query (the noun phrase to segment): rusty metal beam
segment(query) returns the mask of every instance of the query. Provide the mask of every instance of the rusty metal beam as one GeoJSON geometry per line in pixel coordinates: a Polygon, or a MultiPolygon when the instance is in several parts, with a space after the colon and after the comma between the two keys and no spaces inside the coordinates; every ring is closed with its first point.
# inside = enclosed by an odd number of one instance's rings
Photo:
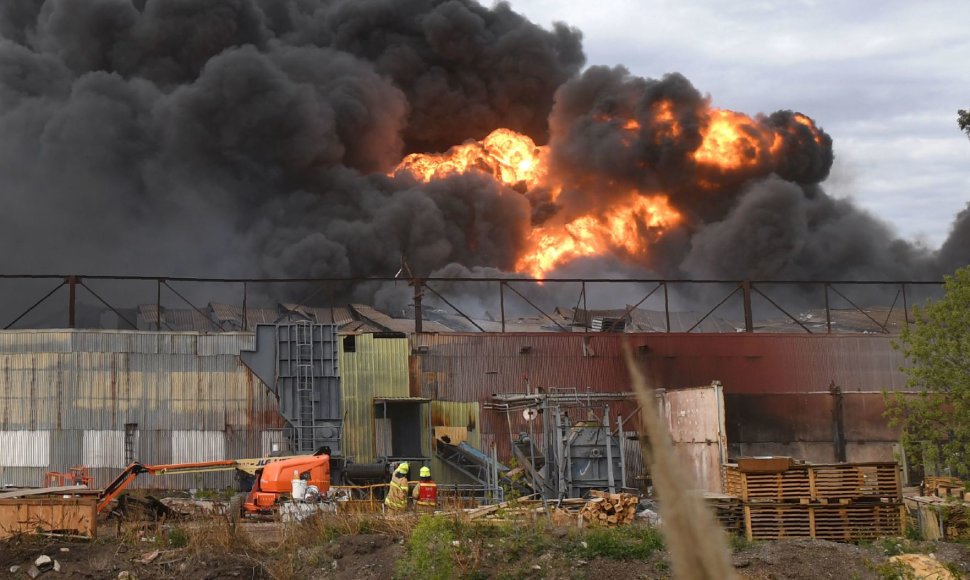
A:
{"type": "MultiPolygon", "coordinates": [[[[780,311],[787,316],[798,325],[807,332],[811,334],[813,332],[803,324],[796,318],[775,302],[758,288],[752,286],[751,289],[756,292],[764,298],[771,304],[780,311]]],[[[746,325],[748,321],[746,317],[746,325]]]]}
{"type": "Polygon", "coordinates": [[[506,333],[506,321],[505,317],[504,296],[504,288],[506,283],[500,280],[499,285],[500,309],[501,327],[502,333],[506,333]]]}
{"type": "Polygon", "coordinates": [[[825,283],[823,286],[824,290],[825,308],[826,321],[827,333],[831,334],[832,331],[831,314],[829,299],[829,284],[825,283]]]}
{"type": "Polygon", "coordinates": [[[668,285],[665,281],[663,284],[664,288],[664,308],[665,316],[666,332],[669,333],[671,332],[670,318],[669,304],[669,300],[668,285]]]}
{"type": "Polygon", "coordinates": [[[884,322],[884,328],[888,328],[888,325],[893,311],[896,304],[900,297],[900,291],[898,291],[890,307],[884,322]]]}
{"type": "Polygon", "coordinates": [[[745,328],[745,332],[750,333],[754,333],[753,322],[753,316],[751,300],[751,291],[752,287],[751,282],[746,280],[741,283],[743,307],[743,312],[745,328]]]}
{"type": "Polygon", "coordinates": [[[211,323],[217,330],[224,330],[221,326],[204,312],[198,308],[190,301],[170,285],[167,280],[162,282],[165,286],[185,302],[193,309],[211,323]]]}
{"type": "Polygon", "coordinates": [[[705,320],[715,311],[742,288],[740,282],[729,294],[710,310],[703,316],[691,327],[687,330],[687,334],[691,332],[705,320]]]}
{"type": "Polygon", "coordinates": [[[243,282],[243,292],[242,315],[242,327],[243,331],[248,331],[248,291],[247,282],[243,282]]]}
{"type": "Polygon", "coordinates": [[[90,293],[98,300],[134,329],[137,330],[137,324],[133,323],[129,320],[116,309],[84,283],[83,280],[78,280],[78,283],[90,293]]]}
{"type": "Polygon", "coordinates": [[[69,287],[69,302],[68,325],[72,329],[76,328],[76,288],[78,281],[78,276],[69,276],[67,279],[67,283],[69,287]]]}
{"type": "Polygon", "coordinates": [[[156,323],[156,332],[161,330],[162,317],[161,304],[161,287],[163,279],[157,280],[156,293],[156,314],[157,318],[156,323]]]}
{"type": "Polygon", "coordinates": [[[906,289],[906,283],[900,283],[903,302],[904,316],[904,321],[907,328],[909,327],[910,321],[908,311],[908,307],[906,289]]]}
{"type": "MultiPolygon", "coordinates": [[[[461,316],[467,320],[481,332],[487,332],[472,319],[462,311],[445,298],[428,284],[424,284],[424,288],[426,288],[434,294],[446,304],[454,310],[461,316]]],[[[415,332],[420,332],[416,326],[415,332]]],[[[417,319],[416,324],[417,326],[417,319]]]]}
{"type": "Polygon", "coordinates": [[[659,284],[651,290],[647,295],[634,305],[628,307],[625,311],[623,317],[624,319],[631,314],[631,312],[653,295],[663,284],[659,284]]]}
{"type": "Polygon", "coordinates": [[[525,296],[507,283],[506,286],[515,293],[520,296],[523,300],[565,332],[569,332],[569,330],[556,321],[547,314],[540,308],[531,301],[525,296]]]}
{"type": "MultiPolygon", "coordinates": [[[[423,333],[423,308],[422,304],[423,298],[423,294],[422,290],[423,284],[421,278],[412,278],[410,282],[414,289],[413,297],[414,305],[414,313],[415,333],[423,333]]],[[[428,289],[437,294],[432,288],[428,287],[428,289]]]]}
{"type": "Polygon", "coordinates": [[[867,313],[864,310],[843,294],[835,287],[830,288],[835,292],[861,313],[882,329],[883,333],[889,333],[887,328],[880,323],[867,313]]]}
{"type": "Polygon", "coordinates": [[[4,330],[9,329],[15,324],[51,296],[59,289],[67,283],[65,278],[62,282],[34,303],[9,323],[4,328],[4,330]]]}
{"type": "MultiPolygon", "coordinates": [[[[252,283],[300,283],[396,281],[401,278],[382,276],[294,278],[273,278],[241,277],[229,278],[146,276],[90,275],[76,275],[79,279],[99,280],[155,281],[161,278],[171,282],[252,283]]],[[[652,278],[547,278],[543,279],[519,277],[426,277],[422,280],[433,282],[475,282],[479,283],[501,281],[511,282],[574,283],[586,282],[607,283],[654,283],[739,284],[741,280],[731,279],[674,279],[652,278]]],[[[827,283],[832,284],[863,285],[918,285],[943,286],[943,280],[862,280],[856,281],[834,280],[750,280],[755,284],[808,285],[827,283]]],[[[63,274],[0,274],[0,279],[64,279],[71,275],[63,274]]]]}

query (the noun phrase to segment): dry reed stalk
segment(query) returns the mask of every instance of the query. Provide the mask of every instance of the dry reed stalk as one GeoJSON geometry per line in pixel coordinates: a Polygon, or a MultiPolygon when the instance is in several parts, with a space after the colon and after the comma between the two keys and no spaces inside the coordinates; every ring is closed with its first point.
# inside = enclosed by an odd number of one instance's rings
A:
{"type": "Polygon", "coordinates": [[[644,450],[644,457],[649,459],[651,473],[662,509],[663,524],[661,528],[672,563],[672,570],[677,578],[693,580],[721,580],[738,578],[731,562],[725,534],[703,502],[699,494],[690,493],[683,484],[688,478],[679,465],[665,425],[657,413],[653,390],[637,365],[630,344],[626,341],[624,348],[633,388],[642,407],[641,420],[650,447],[644,450]]]}

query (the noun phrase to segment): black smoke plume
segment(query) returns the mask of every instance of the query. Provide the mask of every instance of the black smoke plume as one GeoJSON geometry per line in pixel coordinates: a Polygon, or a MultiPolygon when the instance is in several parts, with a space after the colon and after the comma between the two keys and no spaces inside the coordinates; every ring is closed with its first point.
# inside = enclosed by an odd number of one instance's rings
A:
{"type": "Polygon", "coordinates": [[[392,276],[405,254],[412,271],[423,276],[438,271],[512,271],[534,224],[599,211],[623,185],[665,194],[686,218],[682,227],[663,236],[647,259],[629,269],[668,277],[785,278],[932,278],[968,261],[970,220],[964,211],[943,249],[935,254],[896,238],[888,228],[847,201],[833,199],[821,188],[833,161],[831,139],[822,132],[817,140],[789,110],[753,118],[751,128],[785,127],[781,161],[757,158],[743,172],[721,173],[693,162],[691,153],[699,146],[710,101],[679,73],[658,80],[635,77],[622,68],[584,67],[580,32],[561,23],[544,30],[501,3],[490,9],[470,0],[5,0],[0,6],[0,160],[5,210],[0,215],[3,272],[224,276],[392,276]],[[554,203],[546,192],[517,192],[478,172],[424,183],[387,175],[406,152],[441,151],[501,127],[515,129],[550,147],[552,165],[568,185],[554,203]],[[668,100],[683,135],[671,140],[654,114],[659,100],[668,100]],[[635,118],[640,127],[632,138],[603,117],[635,118]]]}

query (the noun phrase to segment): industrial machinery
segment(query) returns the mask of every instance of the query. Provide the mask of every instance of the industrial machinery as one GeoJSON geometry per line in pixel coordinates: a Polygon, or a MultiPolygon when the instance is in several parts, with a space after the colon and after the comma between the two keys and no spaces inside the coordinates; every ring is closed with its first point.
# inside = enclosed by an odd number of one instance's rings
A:
{"type": "Polygon", "coordinates": [[[493,401],[487,408],[505,412],[509,415],[521,413],[529,427],[529,433],[521,433],[519,439],[512,442],[512,450],[518,464],[524,468],[532,482],[533,489],[540,492],[545,500],[584,497],[592,490],[605,490],[613,493],[626,487],[626,460],[622,443],[623,421],[618,418],[616,431],[612,429],[609,402],[623,400],[633,395],[624,393],[577,393],[553,389],[547,393],[501,394],[493,395],[493,401]]]}
{"type": "Polygon", "coordinates": [[[245,514],[266,514],[274,510],[280,502],[290,497],[294,480],[304,480],[307,486],[314,486],[322,496],[330,489],[330,456],[322,448],[317,454],[285,457],[275,457],[160,465],[147,465],[140,463],[133,463],[124,470],[104,489],[99,498],[97,509],[100,514],[141,474],[157,475],[195,473],[235,470],[255,476],[254,484],[240,507],[245,514]]]}

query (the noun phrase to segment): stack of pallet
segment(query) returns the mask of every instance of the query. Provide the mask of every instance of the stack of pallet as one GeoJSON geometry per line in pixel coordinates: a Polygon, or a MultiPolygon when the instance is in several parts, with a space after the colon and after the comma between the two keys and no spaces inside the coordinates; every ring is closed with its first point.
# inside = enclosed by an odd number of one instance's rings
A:
{"type": "Polygon", "coordinates": [[[755,461],[743,463],[725,464],[722,469],[725,492],[741,498],[744,508],[744,527],[748,540],[762,540],[792,538],[814,538],[838,541],[854,541],[902,534],[904,518],[902,491],[898,468],[895,463],[796,464],[790,463],[768,467],[755,461]]]}
{"type": "Polygon", "coordinates": [[[744,519],[743,504],[739,498],[729,494],[725,494],[710,492],[704,492],[703,496],[706,504],[712,511],[721,527],[731,534],[740,534],[744,529],[744,519]]]}
{"type": "Polygon", "coordinates": [[[639,499],[634,495],[626,493],[608,493],[594,490],[590,492],[591,498],[583,507],[580,512],[581,516],[588,522],[597,522],[611,526],[627,524],[633,521],[635,516],[639,499]]]}

